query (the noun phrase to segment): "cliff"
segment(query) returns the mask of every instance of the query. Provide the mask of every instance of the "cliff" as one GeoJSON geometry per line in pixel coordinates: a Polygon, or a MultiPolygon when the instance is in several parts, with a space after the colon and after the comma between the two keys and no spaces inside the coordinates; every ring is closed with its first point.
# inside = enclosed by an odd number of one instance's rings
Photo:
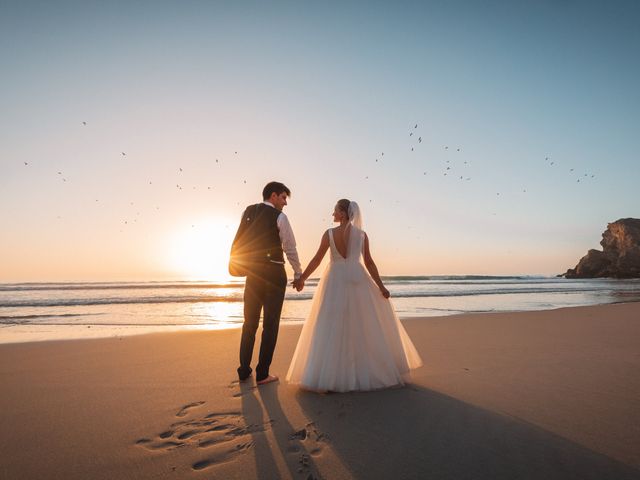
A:
{"type": "Polygon", "coordinates": [[[602,277],[619,278],[640,278],[640,219],[626,218],[608,224],[607,229],[603,234],[601,244],[603,251],[591,249],[580,260],[574,269],[570,269],[563,275],[567,278],[598,278],[602,277]]]}

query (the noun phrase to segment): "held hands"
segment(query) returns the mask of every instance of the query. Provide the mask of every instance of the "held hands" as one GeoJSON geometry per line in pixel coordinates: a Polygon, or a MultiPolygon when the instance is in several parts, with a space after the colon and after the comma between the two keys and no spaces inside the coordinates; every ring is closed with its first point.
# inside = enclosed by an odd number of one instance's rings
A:
{"type": "Polygon", "coordinates": [[[299,293],[304,287],[304,280],[301,278],[296,278],[292,283],[293,288],[295,288],[299,293]]]}

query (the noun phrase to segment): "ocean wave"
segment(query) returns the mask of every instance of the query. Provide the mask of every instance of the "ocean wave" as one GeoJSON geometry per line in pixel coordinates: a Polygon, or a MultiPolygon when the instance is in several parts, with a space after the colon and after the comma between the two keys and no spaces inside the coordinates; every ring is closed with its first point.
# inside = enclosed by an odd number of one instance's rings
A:
{"type": "MultiPolygon", "coordinates": [[[[41,291],[90,291],[101,290],[105,291],[112,290],[157,290],[180,289],[240,289],[244,287],[244,281],[233,281],[231,282],[210,283],[188,282],[173,282],[169,283],[157,282],[129,283],[105,283],[101,282],[89,283],[30,283],[8,284],[0,284],[0,292],[18,292],[41,291]]],[[[317,284],[317,279],[310,279],[305,283],[309,286],[313,286],[317,284]]]]}
{"type": "MultiPolygon", "coordinates": [[[[201,289],[224,288],[239,288],[244,286],[244,280],[234,280],[223,282],[191,281],[182,281],[114,282],[32,282],[10,283],[0,283],[0,291],[20,291],[83,290],[162,289],[201,289]]],[[[497,281],[512,280],[516,281],[529,280],[559,280],[554,277],[532,276],[468,275],[394,276],[381,276],[383,281],[393,283],[451,281],[476,281],[493,280],[497,281]]],[[[306,283],[312,285],[317,284],[320,278],[309,278],[306,283]]]]}
{"type": "Polygon", "coordinates": [[[4,291],[9,292],[14,291],[18,292],[23,291],[66,291],[89,290],[136,290],[159,289],[203,289],[226,288],[239,288],[245,284],[239,282],[217,283],[155,283],[149,283],[40,283],[34,284],[30,283],[20,284],[0,284],[0,291],[4,291]]]}
{"type": "Polygon", "coordinates": [[[197,296],[187,297],[183,296],[179,297],[131,297],[111,298],[57,299],[3,300],[0,304],[0,308],[4,307],[8,308],[23,307],[57,307],[80,306],[112,305],[135,304],[155,304],[178,303],[198,303],[221,302],[243,302],[242,295],[235,297],[211,297],[197,296]]]}
{"type": "Polygon", "coordinates": [[[431,276],[380,276],[384,281],[407,282],[438,281],[464,281],[473,280],[477,281],[484,280],[515,280],[552,279],[556,277],[532,276],[505,276],[495,275],[491,276],[487,275],[433,275],[431,276]]]}
{"type": "MultiPolygon", "coordinates": [[[[58,299],[54,298],[13,300],[4,299],[0,301],[0,308],[35,307],[58,307],[81,306],[138,304],[202,303],[222,302],[235,303],[244,301],[242,292],[238,291],[231,295],[215,297],[209,296],[167,296],[96,298],[86,298],[58,299]]],[[[391,291],[391,297],[396,298],[463,297],[468,296],[518,294],[573,294],[588,293],[640,295],[640,290],[636,289],[625,292],[595,285],[581,285],[579,286],[568,286],[564,288],[551,288],[543,286],[535,287],[476,289],[431,291],[427,290],[403,291],[391,291]]],[[[288,301],[302,301],[312,299],[313,292],[305,293],[287,294],[285,298],[288,301]]]]}
{"type": "MultiPolygon", "coordinates": [[[[199,290],[236,289],[241,290],[244,286],[244,280],[217,282],[180,281],[168,282],[51,282],[25,283],[0,283],[0,292],[61,291],[118,291],[127,290],[131,291],[142,290],[199,290]]],[[[475,284],[486,285],[507,285],[512,283],[520,285],[527,284],[547,284],[562,285],[568,282],[575,283],[587,283],[612,281],[608,279],[569,280],[561,278],[540,276],[460,275],[424,275],[420,276],[381,276],[384,283],[390,285],[471,285],[475,284]]],[[[319,278],[312,278],[307,280],[306,285],[310,287],[317,286],[319,278]]]]}
{"type": "Polygon", "coordinates": [[[5,320],[25,320],[41,318],[62,318],[67,317],[88,316],[103,315],[103,313],[84,313],[82,314],[44,314],[36,315],[38,314],[26,315],[0,315],[0,323],[5,320]]]}
{"type": "Polygon", "coordinates": [[[0,326],[9,327],[19,325],[50,326],[74,326],[103,327],[183,327],[196,326],[201,327],[209,325],[224,324],[240,324],[243,322],[227,321],[219,321],[187,323],[171,323],[149,322],[126,323],[108,322],[103,323],[89,322],[16,322],[5,322],[0,322],[0,326]]]}

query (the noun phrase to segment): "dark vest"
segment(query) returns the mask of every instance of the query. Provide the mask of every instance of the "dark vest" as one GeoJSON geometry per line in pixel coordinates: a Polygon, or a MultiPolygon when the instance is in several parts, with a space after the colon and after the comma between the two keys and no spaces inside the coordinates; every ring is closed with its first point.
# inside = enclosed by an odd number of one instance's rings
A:
{"type": "Polygon", "coordinates": [[[246,207],[243,214],[242,221],[240,225],[234,241],[234,248],[244,256],[249,263],[260,264],[273,262],[284,263],[284,256],[278,229],[277,224],[277,219],[281,212],[275,208],[262,203],[246,207]]]}

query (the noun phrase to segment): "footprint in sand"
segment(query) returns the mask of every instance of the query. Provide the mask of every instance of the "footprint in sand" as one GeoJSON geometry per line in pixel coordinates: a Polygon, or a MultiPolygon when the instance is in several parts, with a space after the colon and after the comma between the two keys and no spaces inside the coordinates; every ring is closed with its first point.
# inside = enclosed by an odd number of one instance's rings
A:
{"type": "Polygon", "coordinates": [[[136,445],[143,446],[149,450],[167,450],[179,447],[185,444],[181,442],[172,441],[158,442],[154,442],[150,439],[146,438],[143,438],[136,441],[136,445]]]}
{"type": "MultiPolygon", "coordinates": [[[[352,403],[347,401],[347,402],[340,401],[339,404],[339,410],[337,414],[338,419],[339,418],[343,418],[347,416],[348,414],[352,409],[353,404],[352,403]]],[[[336,402],[337,406],[338,402],[336,402]]]]}
{"type": "Polygon", "coordinates": [[[197,471],[234,460],[239,455],[246,453],[253,445],[252,440],[244,443],[238,444],[235,447],[219,452],[193,464],[192,469],[197,471]]]}
{"type": "Polygon", "coordinates": [[[198,401],[198,402],[191,403],[184,406],[176,413],[177,418],[178,417],[182,417],[186,416],[189,410],[193,408],[198,407],[204,404],[206,402],[202,401],[198,401]]]}
{"type": "Polygon", "coordinates": [[[235,432],[240,432],[248,427],[244,425],[240,412],[230,413],[210,413],[201,418],[174,422],[166,429],[157,435],[155,439],[145,438],[137,440],[135,444],[150,450],[172,449],[179,446],[190,445],[200,446],[232,441],[238,436],[235,432]]]}
{"type": "Polygon", "coordinates": [[[234,398],[238,398],[243,396],[249,393],[257,388],[258,387],[253,386],[249,390],[242,392],[238,392],[232,395],[234,398]]]}
{"type": "MultiPolygon", "coordinates": [[[[248,385],[246,386],[242,386],[241,390],[237,392],[232,395],[234,398],[238,398],[243,396],[254,391],[258,387],[255,385],[248,385]]],[[[235,389],[241,386],[240,382],[237,380],[231,382],[228,386],[229,389],[235,389]]]]}
{"type": "Polygon", "coordinates": [[[308,478],[315,479],[314,468],[311,461],[311,456],[315,457],[321,455],[325,445],[328,440],[327,435],[319,431],[316,427],[315,422],[310,422],[303,428],[292,433],[289,437],[289,444],[287,451],[291,454],[297,455],[299,464],[298,473],[308,474],[308,478]]]}
{"type": "MultiPolygon", "coordinates": [[[[188,418],[173,423],[152,438],[146,437],[136,440],[135,445],[150,451],[167,451],[180,447],[201,449],[208,452],[207,457],[197,462],[192,465],[193,470],[202,470],[218,464],[231,461],[239,455],[245,453],[253,446],[252,435],[264,432],[271,428],[273,420],[257,424],[246,424],[240,412],[219,413],[213,412],[200,417],[188,418]],[[231,447],[229,443],[236,443],[231,447]]],[[[195,402],[181,408],[176,417],[186,417],[190,409],[200,406],[205,402],[195,402]]]]}

